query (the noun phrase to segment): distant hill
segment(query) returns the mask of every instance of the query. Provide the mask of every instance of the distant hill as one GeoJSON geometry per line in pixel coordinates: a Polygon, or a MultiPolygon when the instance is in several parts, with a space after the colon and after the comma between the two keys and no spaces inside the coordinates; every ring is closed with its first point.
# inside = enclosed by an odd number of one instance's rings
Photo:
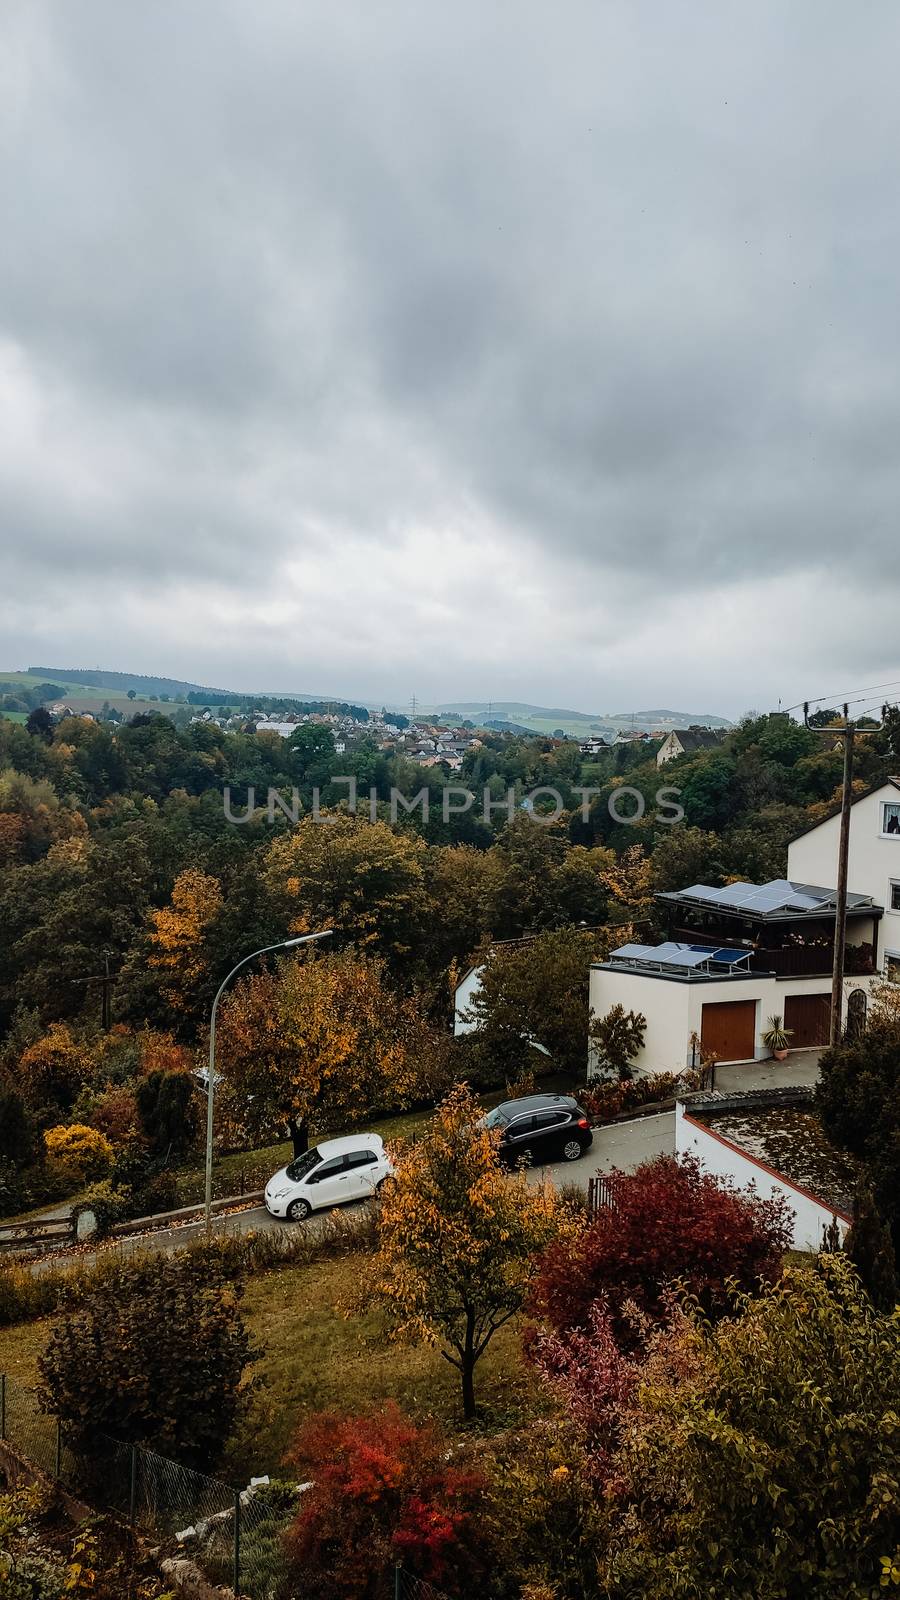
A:
{"type": "Polygon", "coordinates": [[[29,666],[28,675],[45,678],[54,682],[61,682],[93,687],[126,691],[133,689],[144,696],[166,694],[172,696],[191,693],[224,695],[233,692],[194,683],[155,676],[97,669],[77,669],[29,666]]]}
{"type": "Polygon", "coordinates": [[[689,727],[693,725],[711,728],[729,728],[732,724],[726,719],[712,714],[655,709],[620,713],[587,712],[557,707],[544,707],[522,702],[494,701],[453,701],[439,704],[430,709],[436,714],[456,713],[492,726],[527,727],[530,732],[549,733],[559,730],[578,737],[585,737],[591,733],[611,733],[632,727],[641,731],[689,727]]]}

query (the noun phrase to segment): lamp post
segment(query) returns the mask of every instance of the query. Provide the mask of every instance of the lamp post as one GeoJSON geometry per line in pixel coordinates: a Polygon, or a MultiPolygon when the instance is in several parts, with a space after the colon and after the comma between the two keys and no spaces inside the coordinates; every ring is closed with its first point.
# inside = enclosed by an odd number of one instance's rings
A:
{"type": "Polygon", "coordinates": [[[282,941],[251,953],[236,964],[223,980],[216,994],[212,1005],[210,1027],[205,1178],[205,1224],[207,1235],[211,1228],[213,1133],[215,1066],[215,1030],[217,1009],[220,997],[235,974],[249,962],[264,954],[296,947],[328,937],[334,932],[331,928],[322,931],[282,941]]]}

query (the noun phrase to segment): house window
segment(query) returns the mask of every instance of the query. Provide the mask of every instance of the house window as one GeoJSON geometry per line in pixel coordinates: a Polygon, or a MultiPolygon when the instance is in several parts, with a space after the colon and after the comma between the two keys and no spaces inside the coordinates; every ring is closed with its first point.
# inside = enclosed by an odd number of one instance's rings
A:
{"type": "Polygon", "coordinates": [[[888,982],[900,984],[900,953],[894,952],[886,952],[885,957],[885,976],[888,982]]]}
{"type": "Polygon", "coordinates": [[[890,910],[900,912],[900,881],[891,881],[890,888],[890,910]]]}
{"type": "Polygon", "coordinates": [[[882,834],[900,837],[900,803],[884,803],[882,807],[882,834]]]}

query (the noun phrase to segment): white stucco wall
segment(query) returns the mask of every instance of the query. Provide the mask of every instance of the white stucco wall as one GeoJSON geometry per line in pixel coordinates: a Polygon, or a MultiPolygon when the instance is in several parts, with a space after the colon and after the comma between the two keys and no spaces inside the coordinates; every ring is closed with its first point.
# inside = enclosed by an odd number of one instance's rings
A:
{"type": "MultiPolygon", "coordinates": [[[[900,912],[890,911],[891,880],[900,881],[900,835],[883,836],[881,832],[882,807],[885,802],[900,803],[900,792],[890,783],[855,803],[851,810],[848,886],[849,892],[869,895],[885,909],[879,936],[879,965],[883,966],[886,951],[900,956],[900,912]]],[[[830,887],[836,884],[840,819],[834,816],[790,844],[788,855],[788,876],[791,880],[830,887]]]]}
{"type": "MultiPolygon", "coordinates": [[[[756,1006],[755,1060],[769,1059],[770,1053],[761,1041],[772,1016],[783,1017],[786,996],[831,992],[830,976],[778,979],[755,974],[750,979],[736,978],[689,982],[622,970],[605,970],[598,966],[590,970],[590,1002],[592,1014],[602,1017],[615,1003],[646,1016],[647,1023],[644,1047],[635,1063],[636,1072],[680,1071],[691,1064],[690,1034],[701,1033],[703,1005],[733,1001],[754,1001],[756,1006]]],[[[853,978],[846,981],[844,999],[853,988],[870,986],[871,979],[853,978]]],[[[589,1062],[588,1072],[591,1076],[594,1064],[589,1062]]]]}
{"type": "MultiPolygon", "coordinates": [[[[690,1154],[697,1158],[705,1170],[718,1177],[729,1178],[740,1188],[753,1187],[761,1198],[784,1197],[794,1214],[793,1249],[813,1252],[821,1247],[823,1231],[830,1225],[835,1212],[785,1177],[775,1173],[709,1129],[693,1121],[683,1104],[676,1106],[675,1156],[690,1154]]],[[[838,1226],[843,1238],[850,1220],[837,1213],[838,1226]]]]}
{"type": "Polygon", "coordinates": [[[467,1033],[477,1027],[477,1022],[473,1020],[466,1020],[465,1016],[474,995],[481,986],[482,967],[476,967],[466,974],[457,987],[455,993],[454,1035],[458,1036],[467,1033]]]}

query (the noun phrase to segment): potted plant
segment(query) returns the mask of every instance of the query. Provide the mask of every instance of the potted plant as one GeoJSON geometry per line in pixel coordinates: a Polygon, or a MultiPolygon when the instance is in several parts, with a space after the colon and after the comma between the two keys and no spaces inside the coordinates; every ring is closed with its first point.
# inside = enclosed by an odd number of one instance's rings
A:
{"type": "Polygon", "coordinates": [[[792,1036],[792,1030],[785,1030],[781,1016],[771,1016],[768,1022],[768,1026],[762,1037],[762,1041],[765,1046],[772,1054],[777,1061],[784,1061],[788,1055],[789,1041],[792,1036]]]}

